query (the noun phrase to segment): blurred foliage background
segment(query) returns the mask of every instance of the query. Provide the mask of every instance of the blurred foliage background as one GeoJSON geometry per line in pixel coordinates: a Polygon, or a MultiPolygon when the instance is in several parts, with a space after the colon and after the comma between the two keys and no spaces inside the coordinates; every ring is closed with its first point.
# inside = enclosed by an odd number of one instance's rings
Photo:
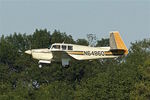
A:
{"type": "MultiPolygon", "coordinates": [[[[0,100],[129,100],[127,99],[136,100],[150,100],[150,39],[145,39],[131,43],[131,47],[129,49],[129,54],[125,57],[114,59],[102,59],[90,61],[80,61],[72,60],[70,68],[64,68],[58,63],[53,62],[51,65],[45,65],[40,69],[38,66],[38,61],[33,59],[28,55],[24,54],[25,50],[37,48],[47,48],[53,43],[62,43],[62,42],[75,44],[86,45],[90,44],[87,39],[80,39],[74,40],[71,35],[67,35],[65,32],[61,32],[57,30],[51,33],[45,29],[36,29],[34,33],[30,35],[25,34],[17,33],[7,36],[2,35],[0,38],[0,100]]],[[[107,37],[106,39],[102,38],[102,39],[97,40],[95,46],[109,46],[109,40],[107,37]]]]}

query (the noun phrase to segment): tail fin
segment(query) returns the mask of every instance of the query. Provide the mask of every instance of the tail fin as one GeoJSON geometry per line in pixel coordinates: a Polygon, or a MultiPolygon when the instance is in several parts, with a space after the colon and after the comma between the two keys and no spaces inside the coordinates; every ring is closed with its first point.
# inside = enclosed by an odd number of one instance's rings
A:
{"type": "Polygon", "coordinates": [[[121,37],[119,33],[120,32],[111,32],[110,35],[110,47],[111,51],[124,51],[124,54],[127,55],[128,54],[128,50],[121,37]]]}

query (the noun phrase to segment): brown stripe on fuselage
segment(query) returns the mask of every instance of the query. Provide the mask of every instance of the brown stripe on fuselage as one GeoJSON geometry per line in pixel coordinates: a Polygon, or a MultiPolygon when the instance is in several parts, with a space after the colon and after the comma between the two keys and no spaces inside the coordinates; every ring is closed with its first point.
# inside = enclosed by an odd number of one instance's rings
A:
{"type": "Polygon", "coordinates": [[[106,55],[110,55],[108,56],[113,55],[124,55],[124,52],[126,51],[122,50],[115,50],[113,51],[105,51],[104,54],[106,55]]]}
{"type": "MultiPolygon", "coordinates": [[[[104,54],[109,56],[116,55],[123,55],[124,53],[124,51],[122,50],[115,50],[113,51],[104,51],[104,54]]],[[[77,55],[84,55],[84,51],[67,51],[68,54],[77,55]]]]}
{"type": "Polygon", "coordinates": [[[84,55],[84,52],[82,51],[69,51],[66,53],[70,54],[77,55],[84,55]]]}
{"type": "Polygon", "coordinates": [[[111,55],[114,54],[110,51],[105,51],[104,54],[107,55],[111,55]]]}

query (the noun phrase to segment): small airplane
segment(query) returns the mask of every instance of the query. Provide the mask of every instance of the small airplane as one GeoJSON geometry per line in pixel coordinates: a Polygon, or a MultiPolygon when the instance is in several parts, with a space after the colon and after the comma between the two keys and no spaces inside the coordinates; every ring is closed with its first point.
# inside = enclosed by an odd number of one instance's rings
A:
{"type": "Polygon", "coordinates": [[[110,42],[110,47],[94,47],[79,45],[72,44],[60,43],[56,43],[52,44],[50,48],[38,49],[33,49],[25,51],[26,54],[28,54],[32,55],[33,58],[39,60],[39,67],[41,68],[43,63],[48,64],[50,64],[52,61],[61,62],[63,67],[69,66],[69,62],[71,59],[82,60],[91,60],[105,58],[116,58],[121,56],[126,55],[128,54],[128,50],[121,37],[119,33],[120,32],[114,31],[112,32],[110,32],[110,39],[109,44],[110,42]]]}

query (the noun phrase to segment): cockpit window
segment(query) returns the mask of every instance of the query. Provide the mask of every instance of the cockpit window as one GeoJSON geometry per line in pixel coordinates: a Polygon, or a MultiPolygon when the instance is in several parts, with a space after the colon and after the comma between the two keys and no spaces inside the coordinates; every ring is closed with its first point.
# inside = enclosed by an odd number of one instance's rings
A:
{"type": "Polygon", "coordinates": [[[68,50],[73,50],[73,46],[68,46],[68,50]]]}
{"type": "Polygon", "coordinates": [[[66,45],[62,45],[62,50],[66,50],[66,45]]]}
{"type": "Polygon", "coordinates": [[[60,45],[53,45],[52,49],[60,49],[60,45]]]}

